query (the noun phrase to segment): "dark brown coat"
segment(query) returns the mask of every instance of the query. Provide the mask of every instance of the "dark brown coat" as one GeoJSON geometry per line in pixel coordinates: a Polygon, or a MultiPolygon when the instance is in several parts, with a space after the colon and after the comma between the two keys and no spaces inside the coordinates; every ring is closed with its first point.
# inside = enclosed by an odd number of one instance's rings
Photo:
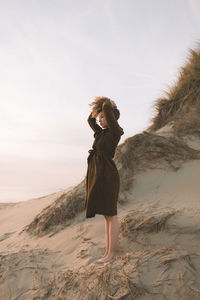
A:
{"type": "Polygon", "coordinates": [[[104,129],[99,126],[96,122],[96,118],[92,118],[92,112],[88,118],[88,122],[93,131],[95,132],[94,135],[95,140],[92,146],[93,149],[89,150],[90,154],[87,159],[88,165],[86,179],[86,199],[85,203],[86,213],[86,218],[94,217],[96,213],[97,214],[112,216],[117,214],[117,203],[119,191],[120,183],[120,179],[118,171],[113,159],[115,152],[115,150],[119,142],[121,137],[124,133],[123,129],[119,125],[113,113],[111,104],[107,102],[103,102],[102,109],[103,113],[108,125],[108,127],[104,129]]]}

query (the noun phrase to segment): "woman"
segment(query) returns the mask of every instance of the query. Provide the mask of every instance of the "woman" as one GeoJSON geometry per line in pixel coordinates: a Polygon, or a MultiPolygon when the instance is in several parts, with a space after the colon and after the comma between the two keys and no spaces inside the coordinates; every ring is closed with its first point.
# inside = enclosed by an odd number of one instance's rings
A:
{"type": "Polygon", "coordinates": [[[125,133],[119,125],[117,121],[120,115],[120,113],[114,101],[111,100],[105,97],[96,97],[94,101],[88,105],[94,107],[88,118],[88,122],[94,133],[94,141],[92,147],[89,151],[90,154],[87,159],[88,165],[86,180],[86,200],[85,204],[86,212],[86,218],[90,218],[95,216],[95,214],[99,214],[104,215],[105,221],[106,250],[102,258],[98,259],[95,263],[104,263],[112,260],[116,253],[119,231],[119,224],[117,216],[117,204],[120,182],[119,174],[113,159],[115,151],[121,137],[125,133]],[[95,122],[98,115],[100,126],[95,122]]]}

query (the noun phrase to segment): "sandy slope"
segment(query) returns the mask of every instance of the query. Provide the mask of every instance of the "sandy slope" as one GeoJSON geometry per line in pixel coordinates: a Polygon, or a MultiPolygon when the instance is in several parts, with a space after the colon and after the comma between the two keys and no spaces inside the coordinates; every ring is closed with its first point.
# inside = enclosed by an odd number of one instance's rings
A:
{"type": "MultiPolygon", "coordinates": [[[[92,219],[86,220],[83,213],[76,217],[75,223],[56,234],[39,237],[32,237],[22,231],[44,207],[48,206],[64,192],[52,194],[47,196],[18,203],[0,205],[0,299],[21,299],[111,299],[166,299],[200,299],[200,199],[199,192],[200,160],[186,162],[178,171],[155,169],[142,172],[137,175],[132,189],[129,203],[124,206],[119,206],[119,217],[121,224],[120,242],[118,252],[118,256],[114,261],[103,266],[93,264],[93,261],[104,253],[104,218],[99,215],[92,219]]],[[[191,144],[198,148],[198,144],[192,140],[191,144]]]]}

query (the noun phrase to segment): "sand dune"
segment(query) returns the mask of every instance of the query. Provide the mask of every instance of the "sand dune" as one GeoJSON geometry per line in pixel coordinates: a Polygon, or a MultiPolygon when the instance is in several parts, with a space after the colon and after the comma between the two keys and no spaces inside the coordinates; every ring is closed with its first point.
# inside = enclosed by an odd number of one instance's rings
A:
{"type": "Polygon", "coordinates": [[[43,236],[31,235],[24,229],[44,208],[47,208],[63,195],[63,191],[48,196],[12,204],[0,204],[0,265],[0,299],[114,299],[190,299],[200,299],[200,254],[199,250],[200,214],[199,188],[200,168],[200,160],[190,160],[185,162],[176,171],[170,168],[161,169],[157,168],[144,170],[137,173],[129,193],[128,202],[119,204],[119,217],[121,224],[118,254],[114,261],[103,266],[92,263],[104,253],[104,218],[98,214],[94,219],[85,220],[84,211],[77,214],[72,223],[56,232],[51,232],[43,236]]]}
{"type": "Polygon", "coordinates": [[[120,221],[120,236],[117,256],[113,261],[103,265],[97,265],[92,263],[104,253],[104,218],[100,214],[90,220],[85,218],[84,204],[85,196],[85,178],[81,183],[69,190],[14,204],[0,204],[0,300],[34,300],[43,299],[62,300],[66,299],[83,300],[135,299],[142,300],[200,300],[200,183],[200,154],[199,89],[200,51],[191,51],[191,59],[182,70],[177,84],[167,94],[167,98],[158,99],[156,106],[157,114],[148,130],[127,139],[118,147],[114,158],[119,171],[121,181],[118,208],[118,214],[120,221]]]}

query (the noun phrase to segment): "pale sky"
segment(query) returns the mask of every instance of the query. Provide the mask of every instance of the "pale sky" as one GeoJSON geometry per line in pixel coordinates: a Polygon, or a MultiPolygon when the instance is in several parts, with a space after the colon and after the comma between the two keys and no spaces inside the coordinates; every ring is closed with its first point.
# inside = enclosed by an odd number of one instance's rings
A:
{"type": "Polygon", "coordinates": [[[153,113],[153,104],[157,98],[163,96],[163,91],[176,81],[179,68],[185,63],[189,48],[195,48],[199,40],[200,26],[200,0],[194,0],[5,0],[0,0],[0,123],[1,127],[0,134],[1,143],[0,152],[0,202],[16,202],[49,194],[77,184],[86,176],[88,150],[91,149],[94,138],[87,121],[91,108],[88,104],[92,102],[96,96],[106,96],[115,101],[122,114],[118,121],[124,132],[120,142],[146,129],[150,124],[153,113]]]}

